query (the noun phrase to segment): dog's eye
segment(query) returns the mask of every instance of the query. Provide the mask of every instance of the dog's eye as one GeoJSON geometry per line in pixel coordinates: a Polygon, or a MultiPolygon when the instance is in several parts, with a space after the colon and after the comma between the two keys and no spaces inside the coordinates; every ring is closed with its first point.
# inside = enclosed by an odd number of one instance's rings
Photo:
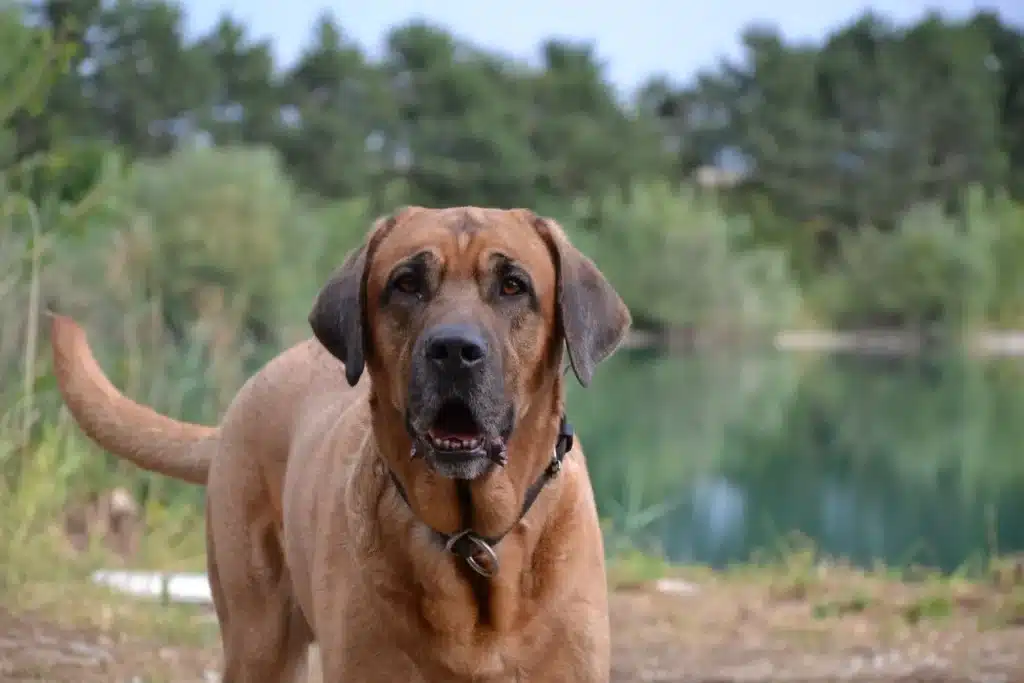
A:
{"type": "Polygon", "coordinates": [[[511,297],[519,295],[526,291],[526,285],[520,278],[513,276],[504,276],[501,281],[500,289],[502,296],[511,297]]]}
{"type": "Polygon", "coordinates": [[[421,287],[421,283],[420,278],[411,273],[406,273],[394,280],[393,287],[397,290],[408,295],[416,295],[420,293],[421,287]]]}

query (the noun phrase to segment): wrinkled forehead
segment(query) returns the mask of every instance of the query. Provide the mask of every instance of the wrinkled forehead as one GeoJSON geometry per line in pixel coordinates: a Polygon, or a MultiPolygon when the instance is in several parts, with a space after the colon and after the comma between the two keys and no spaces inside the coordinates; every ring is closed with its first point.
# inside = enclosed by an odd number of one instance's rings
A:
{"type": "Polygon", "coordinates": [[[446,272],[468,276],[488,270],[495,256],[500,256],[514,262],[528,272],[539,290],[543,290],[554,283],[555,269],[547,243],[533,223],[533,215],[525,211],[462,207],[447,209],[418,209],[401,218],[382,239],[375,250],[371,279],[382,285],[393,268],[411,257],[424,252],[430,253],[442,263],[446,272]]]}

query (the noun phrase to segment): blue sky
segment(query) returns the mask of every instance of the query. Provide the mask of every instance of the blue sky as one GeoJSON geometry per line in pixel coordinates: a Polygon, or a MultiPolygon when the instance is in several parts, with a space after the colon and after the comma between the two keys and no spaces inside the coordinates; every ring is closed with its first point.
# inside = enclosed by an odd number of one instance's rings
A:
{"type": "Polygon", "coordinates": [[[998,10],[1008,21],[1024,23],[1024,0],[934,0],[891,0],[870,3],[853,0],[717,0],[674,3],[670,0],[595,0],[519,0],[503,3],[480,0],[369,0],[343,3],[318,0],[185,0],[189,29],[194,36],[212,26],[224,11],[245,22],[257,37],[270,37],[279,58],[286,64],[293,60],[310,36],[312,24],[320,12],[330,8],[347,34],[376,55],[386,32],[396,24],[415,18],[428,19],[475,43],[529,61],[536,60],[538,43],[549,35],[594,41],[609,78],[627,92],[656,72],[683,82],[700,68],[714,64],[720,56],[738,55],[737,35],[752,22],[771,22],[789,39],[815,39],[870,7],[900,22],[912,21],[931,8],[953,17],[962,17],[981,7],[998,10]]]}

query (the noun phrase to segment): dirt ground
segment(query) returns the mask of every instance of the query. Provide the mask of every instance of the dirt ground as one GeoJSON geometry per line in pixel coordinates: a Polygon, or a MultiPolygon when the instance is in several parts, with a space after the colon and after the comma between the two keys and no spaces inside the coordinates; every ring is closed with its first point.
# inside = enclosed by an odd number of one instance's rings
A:
{"type": "MultiPolygon", "coordinates": [[[[612,683],[821,683],[839,681],[899,683],[1024,683],[1024,557],[1001,558],[975,573],[972,579],[944,577],[917,567],[898,572],[858,570],[822,559],[798,542],[776,562],[720,572],[697,568],[669,568],[641,554],[618,556],[609,567],[613,652],[612,683]]],[[[87,585],[34,583],[17,591],[19,609],[6,608],[0,595],[0,683],[28,682],[73,683],[217,683],[220,664],[215,620],[209,609],[154,605],[101,592],[87,585]]],[[[65,521],[63,533],[79,553],[98,529],[108,550],[132,563],[138,540],[137,511],[116,491],[92,501],[65,521]]],[[[309,683],[320,681],[315,671],[309,683]]]]}
{"type": "MultiPolygon", "coordinates": [[[[1020,597],[1012,593],[959,589],[923,599],[922,594],[874,592],[871,598],[819,599],[837,592],[788,585],[733,582],[698,586],[695,590],[670,591],[643,586],[614,591],[611,602],[614,653],[612,682],[617,683],[652,681],[680,683],[872,681],[986,683],[1024,681],[1024,620],[1006,617],[1006,602],[1020,597]]],[[[114,628],[59,626],[54,619],[0,609],[0,682],[115,683],[211,683],[218,680],[219,655],[213,637],[187,646],[170,637],[139,636],[114,628]]],[[[205,619],[212,630],[212,616],[205,614],[195,617],[205,619]]]]}

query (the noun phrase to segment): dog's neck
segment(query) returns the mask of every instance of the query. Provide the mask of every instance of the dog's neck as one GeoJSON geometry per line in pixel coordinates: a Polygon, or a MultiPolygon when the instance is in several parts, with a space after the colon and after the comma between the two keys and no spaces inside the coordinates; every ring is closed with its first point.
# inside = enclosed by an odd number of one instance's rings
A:
{"type": "MultiPolygon", "coordinates": [[[[474,572],[485,578],[492,578],[500,568],[500,562],[495,549],[498,543],[524,519],[546,486],[560,473],[565,456],[572,447],[574,438],[572,428],[563,415],[548,465],[529,486],[524,493],[517,519],[506,527],[506,531],[496,536],[482,536],[475,531],[473,519],[473,502],[470,481],[456,481],[456,490],[463,519],[462,530],[454,534],[447,534],[431,529],[436,538],[441,541],[445,549],[461,559],[474,572]]],[[[388,470],[389,475],[402,500],[411,508],[411,502],[404,486],[393,470],[388,470]]]]}

